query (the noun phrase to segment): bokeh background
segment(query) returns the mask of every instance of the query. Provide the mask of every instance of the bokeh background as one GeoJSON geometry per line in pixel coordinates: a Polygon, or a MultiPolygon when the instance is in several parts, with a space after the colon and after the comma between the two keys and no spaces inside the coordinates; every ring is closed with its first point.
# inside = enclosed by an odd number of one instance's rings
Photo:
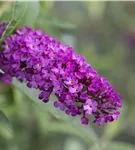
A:
{"type": "MultiPolygon", "coordinates": [[[[106,124],[101,127],[99,127],[91,122],[89,128],[76,122],[75,118],[66,118],[66,116],[48,104],[41,103],[40,105],[37,104],[37,100],[35,95],[25,87],[14,82],[14,85],[6,86],[0,81],[0,150],[135,150],[135,2],[124,1],[124,2],[115,1],[91,2],[93,1],[84,2],[86,1],[70,2],[43,1],[38,3],[38,7],[32,8],[28,10],[32,15],[38,10],[38,16],[35,23],[31,25],[36,29],[42,29],[47,33],[56,38],[65,44],[71,45],[78,53],[82,54],[93,67],[101,74],[109,80],[116,90],[120,94],[123,101],[123,107],[121,110],[121,115],[118,121],[106,124]]],[[[4,21],[6,22],[10,20],[13,2],[4,1],[0,3],[0,21],[4,21]]],[[[30,6],[32,6],[34,2],[30,2],[30,6]]],[[[28,24],[29,24],[29,20],[27,20],[28,24]]]]}

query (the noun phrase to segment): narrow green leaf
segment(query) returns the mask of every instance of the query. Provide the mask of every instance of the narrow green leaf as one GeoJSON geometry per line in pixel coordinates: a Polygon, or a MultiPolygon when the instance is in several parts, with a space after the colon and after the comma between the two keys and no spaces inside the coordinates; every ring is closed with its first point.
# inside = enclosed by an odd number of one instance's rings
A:
{"type": "Polygon", "coordinates": [[[88,138],[89,136],[93,142],[97,142],[99,139],[98,140],[98,135],[96,133],[90,125],[86,126],[82,125],[80,122],[80,117],[78,116],[72,120],[73,127],[74,127],[85,134],[88,138]]]}
{"type": "Polygon", "coordinates": [[[24,16],[23,17],[19,26],[19,27],[28,26],[32,26],[30,27],[34,26],[34,24],[36,21],[38,15],[40,11],[40,8],[39,1],[30,2],[29,0],[28,5],[28,6],[24,16]]]}
{"type": "MultiPolygon", "coordinates": [[[[59,119],[63,120],[68,124],[73,124],[71,125],[81,133],[78,134],[81,134],[84,138],[87,141],[91,141],[95,142],[98,141],[98,137],[95,131],[89,126],[85,126],[81,124],[80,123],[80,118],[78,117],[72,117],[67,115],[58,109],[54,108],[53,103],[54,102],[56,98],[53,95],[51,98],[50,102],[49,102],[45,104],[43,104],[43,102],[38,99],[38,97],[39,91],[34,89],[31,89],[27,88],[25,83],[22,83],[18,82],[15,78],[13,81],[13,85],[26,95],[33,101],[31,102],[33,102],[38,105],[44,110],[44,108],[47,112],[48,111],[54,116],[59,119]]],[[[59,128],[58,127],[57,125],[57,128],[58,129],[61,129],[59,128]]]]}
{"type": "Polygon", "coordinates": [[[48,26],[52,26],[65,29],[74,29],[75,27],[75,25],[69,22],[65,22],[53,17],[47,15],[42,13],[40,13],[40,14],[37,19],[38,19],[37,22],[37,23],[42,25],[43,24],[47,24],[48,26]]]}
{"type": "Polygon", "coordinates": [[[6,139],[11,140],[12,139],[14,135],[11,123],[10,121],[6,116],[2,110],[0,110],[0,135],[1,135],[6,139]]]}
{"type": "Polygon", "coordinates": [[[3,111],[0,110],[0,126],[4,126],[6,128],[11,131],[12,126],[11,125],[10,121],[9,120],[3,112],[3,111]]]}
{"type": "Polygon", "coordinates": [[[67,150],[82,150],[86,149],[86,147],[85,143],[84,143],[78,139],[77,139],[73,137],[69,137],[69,139],[68,137],[64,143],[64,148],[62,149],[67,150]]]}
{"type": "Polygon", "coordinates": [[[126,108],[127,110],[126,106],[127,106],[124,102],[123,107],[121,110],[121,115],[120,115],[118,120],[111,123],[110,124],[106,124],[104,131],[104,133],[102,137],[103,142],[104,141],[108,141],[113,139],[114,138],[128,126],[128,122],[129,122],[131,121],[127,121],[127,122],[123,124],[123,123],[125,119],[126,108]]]}

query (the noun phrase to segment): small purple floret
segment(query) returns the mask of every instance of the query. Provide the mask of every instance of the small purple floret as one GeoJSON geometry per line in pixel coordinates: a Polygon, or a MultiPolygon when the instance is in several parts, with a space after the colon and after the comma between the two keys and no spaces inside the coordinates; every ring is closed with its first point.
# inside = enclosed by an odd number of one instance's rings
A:
{"type": "Polygon", "coordinates": [[[83,107],[83,108],[86,112],[86,113],[90,115],[91,114],[93,113],[91,112],[96,112],[98,104],[96,101],[92,101],[91,99],[88,99],[85,103],[83,107]]]}
{"type": "Polygon", "coordinates": [[[85,116],[81,118],[81,124],[88,125],[89,121],[89,118],[85,116]]]}

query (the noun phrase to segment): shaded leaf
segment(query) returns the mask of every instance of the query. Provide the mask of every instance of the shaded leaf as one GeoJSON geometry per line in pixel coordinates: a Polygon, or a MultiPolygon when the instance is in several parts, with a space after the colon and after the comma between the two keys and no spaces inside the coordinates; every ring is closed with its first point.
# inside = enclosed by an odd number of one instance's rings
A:
{"type": "Polygon", "coordinates": [[[82,150],[87,149],[84,147],[86,147],[84,143],[81,141],[73,137],[69,137],[71,138],[67,138],[64,144],[64,150],[82,150]]]}
{"type": "Polygon", "coordinates": [[[39,13],[40,9],[39,1],[35,1],[33,2],[29,1],[28,4],[27,9],[24,16],[23,17],[19,26],[19,27],[30,26],[32,27],[36,21],[37,17],[39,13]]]}
{"type": "MultiPolygon", "coordinates": [[[[33,101],[31,102],[33,102],[38,105],[44,110],[48,111],[54,116],[59,119],[66,121],[66,124],[64,125],[70,126],[71,123],[73,128],[74,127],[75,131],[76,129],[80,132],[78,134],[83,137],[87,141],[91,141],[96,142],[98,139],[98,137],[95,131],[89,126],[85,126],[81,124],[80,123],[80,118],[78,117],[72,117],[67,115],[58,109],[54,108],[53,103],[54,102],[56,98],[53,96],[51,96],[51,100],[47,103],[45,105],[42,101],[41,102],[38,98],[39,91],[35,89],[33,89],[27,88],[25,83],[21,83],[19,82],[15,79],[14,78],[13,85],[26,95],[33,101]]],[[[54,126],[52,125],[54,128],[54,130],[56,126],[57,128],[58,129],[62,131],[62,127],[60,127],[56,125],[54,126]]],[[[67,130],[68,132],[67,128],[64,127],[65,132],[67,130]]],[[[50,128],[51,126],[51,125],[49,126],[50,128]]],[[[53,130],[51,128],[49,129],[53,130]]]]}
{"type": "Polygon", "coordinates": [[[102,138],[106,141],[106,140],[110,140],[114,138],[122,131],[128,126],[128,120],[127,122],[123,124],[123,123],[125,119],[125,114],[127,107],[126,109],[126,104],[124,103],[122,108],[121,111],[121,115],[120,115],[118,120],[111,123],[106,124],[104,134],[102,138]]]}
{"type": "Polygon", "coordinates": [[[6,128],[11,131],[12,125],[11,127],[11,122],[9,120],[3,112],[3,111],[0,110],[0,126],[2,126],[6,128]]]}
{"type": "Polygon", "coordinates": [[[47,24],[48,26],[52,26],[65,29],[74,29],[75,27],[75,25],[71,23],[62,21],[56,18],[49,16],[48,16],[44,14],[40,13],[40,14],[37,19],[37,23],[40,24],[47,24]]]}

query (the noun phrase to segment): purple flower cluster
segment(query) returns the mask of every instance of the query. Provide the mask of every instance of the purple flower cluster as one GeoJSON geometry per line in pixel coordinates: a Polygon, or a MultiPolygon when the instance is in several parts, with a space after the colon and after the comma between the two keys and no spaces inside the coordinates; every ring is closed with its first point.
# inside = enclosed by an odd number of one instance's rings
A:
{"type": "Polygon", "coordinates": [[[7,23],[0,23],[0,39],[7,26],[7,23]]]}
{"type": "Polygon", "coordinates": [[[70,47],[62,44],[54,38],[46,34],[41,30],[34,30],[28,27],[24,27],[24,28],[16,30],[15,34],[7,37],[2,46],[3,51],[0,55],[0,67],[4,72],[4,74],[0,74],[0,78],[7,84],[11,82],[14,76],[22,82],[25,81],[28,87],[38,89],[42,92],[39,95],[39,99],[46,103],[48,102],[52,91],[58,99],[54,103],[54,107],[58,108],[63,111],[68,115],[74,116],[81,115],[81,123],[87,125],[89,121],[88,116],[93,115],[95,119],[93,123],[98,123],[99,126],[103,123],[110,122],[117,119],[119,114],[118,108],[122,106],[122,103],[119,95],[115,93],[113,88],[107,80],[103,77],[98,75],[96,71],[91,67],[81,55],[75,53],[75,51],[70,47]]]}

